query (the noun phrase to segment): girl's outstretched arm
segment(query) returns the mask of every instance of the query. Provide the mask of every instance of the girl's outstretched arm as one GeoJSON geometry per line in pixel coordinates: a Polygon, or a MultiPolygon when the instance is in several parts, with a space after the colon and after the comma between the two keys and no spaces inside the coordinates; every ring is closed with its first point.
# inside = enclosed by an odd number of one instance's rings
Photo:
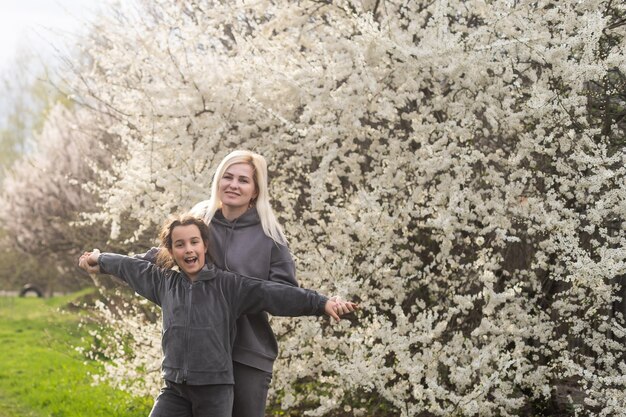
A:
{"type": "Polygon", "coordinates": [[[107,253],[101,254],[97,248],[91,252],[84,252],[79,259],[79,267],[90,273],[105,273],[116,277],[122,280],[140,295],[160,306],[161,304],[161,296],[165,290],[164,287],[168,272],[145,260],[112,253],[107,253]]]}
{"type": "Polygon", "coordinates": [[[229,289],[225,292],[235,307],[233,312],[236,316],[264,311],[277,316],[285,316],[289,317],[326,314],[336,320],[340,320],[340,316],[358,309],[358,304],[341,300],[332,300],[323,295],[311,290],[253,278],[244,278],[237,274],[219,270],[218,274],[223,274],[224,278],[223,283],[229,289]]]}

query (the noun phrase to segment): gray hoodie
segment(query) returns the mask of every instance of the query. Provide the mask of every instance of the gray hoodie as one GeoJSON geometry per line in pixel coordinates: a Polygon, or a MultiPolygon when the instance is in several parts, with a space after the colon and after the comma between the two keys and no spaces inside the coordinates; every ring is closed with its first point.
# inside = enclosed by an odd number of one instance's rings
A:
{"type": "MultiPolygon", "coordinates": [[[[295,264],[287,246],[275,242],[264,233],[257,210],[254,206],[232,222],[226,219],[220,209],[216,212],[209,225],[209,257],[218,268],[248,277],[280,283],[292,286],[298,286],[295,276],[295,264]]],[[[272,373],[273,364],[278,354],[278,346],[266,312],[243,315],[237,321],[237,333],[233,349],[233,360],[251,367],[272,373]]],[[[159,248],[154,248],[139,257],[154,262],[159,248]]]]}
{"type": "Polygon", "coordinates": [[[176,383],[186,383],[190,385],[234,384],[231,352],[237,330],[236,321],[239,316],[267,311],[274,315],[291,316],[322,315],[327,298],[313,291],[256,279],[244,278],[237,274],[223,271],[211,265],[205,265],[194,282],[181,272],[160,268],[148,261],[116,254],[104,253],[98,258],[101,272],[117,276],[129,284],[136,292],[162,308],[163,329],[162,346],[164,357],[162,364],[163,378],[176,383]]]}

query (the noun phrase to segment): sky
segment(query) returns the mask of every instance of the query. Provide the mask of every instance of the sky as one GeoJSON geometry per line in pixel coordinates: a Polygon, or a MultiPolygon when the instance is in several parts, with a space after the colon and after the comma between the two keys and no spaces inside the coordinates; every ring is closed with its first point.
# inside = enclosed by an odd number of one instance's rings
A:
{"type": "Polygon", "coordinates": [[[15,95],[20,93],[19,88],[30,83],[37,77],[42,77],[43,65],[52,72],[60,67],[59,55],[70,56],[70,48],[80,34],[85,33],[90,22],[97,17],[99,11],[110,6],[114,0],[0,0],[0,130],[4,127],[8,116],[13,112],[15,95]]]}
{"type": "Polygon", "coordinates": [[[65,51],[65,46],[75,35],[85,31],[86,22],[94,18],[95,12],[111,1],[95,0],[0,0],[0,72],[5,73],[15,67],[16,61],[23,52],[30,53],[42,58],[47,63],[55,59],[55,47],[65,51]]]}

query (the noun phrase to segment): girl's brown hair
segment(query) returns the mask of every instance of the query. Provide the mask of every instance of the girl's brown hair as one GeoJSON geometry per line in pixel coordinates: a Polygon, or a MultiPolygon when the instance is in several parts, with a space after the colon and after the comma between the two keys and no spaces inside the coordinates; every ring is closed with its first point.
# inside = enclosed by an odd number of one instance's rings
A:
{"type": "MultiPolygon", "coordinates": [[[[162,227],[159,235],[160,245],[156,261],[157,265],[169,269],[176,265],[170,254],[173,246],[172,237],[172,233],[175,227],[180,226],[195,225],[198,227],[202,239],[206,248],[208,249],[209,229],[207,224],[201,219],[189,214],[185,214],[172,217],[166,221],[162,227]]],[[[208,257],[208,250],[206,255],[208,257]]]]}

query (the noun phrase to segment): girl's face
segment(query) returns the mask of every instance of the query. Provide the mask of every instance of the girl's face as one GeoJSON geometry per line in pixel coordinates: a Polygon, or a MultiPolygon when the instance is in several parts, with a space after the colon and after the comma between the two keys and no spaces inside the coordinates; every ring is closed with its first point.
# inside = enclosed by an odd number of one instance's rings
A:
{"type": "Polygon", "coordinates": [[[236,163],[227,168],[219,183],[218,194],[222,204],[222,209],[225,216],[230,217],[238,217],[247,210],[251,202],[258,194],[253,176],[254,174],[253,167],[247,163],[236,163]]]}
{"type": "Polygon", "coordinates": [[[184,225],[175,226],[172,231],[172,249],[170,249],[170,254],[176,263],[180,268],[192,281],[195,280],[198,274],[205,264],[205,254],[207,249],[203,240],[198,226],[191,224],[182,226],[184,225]]]}

